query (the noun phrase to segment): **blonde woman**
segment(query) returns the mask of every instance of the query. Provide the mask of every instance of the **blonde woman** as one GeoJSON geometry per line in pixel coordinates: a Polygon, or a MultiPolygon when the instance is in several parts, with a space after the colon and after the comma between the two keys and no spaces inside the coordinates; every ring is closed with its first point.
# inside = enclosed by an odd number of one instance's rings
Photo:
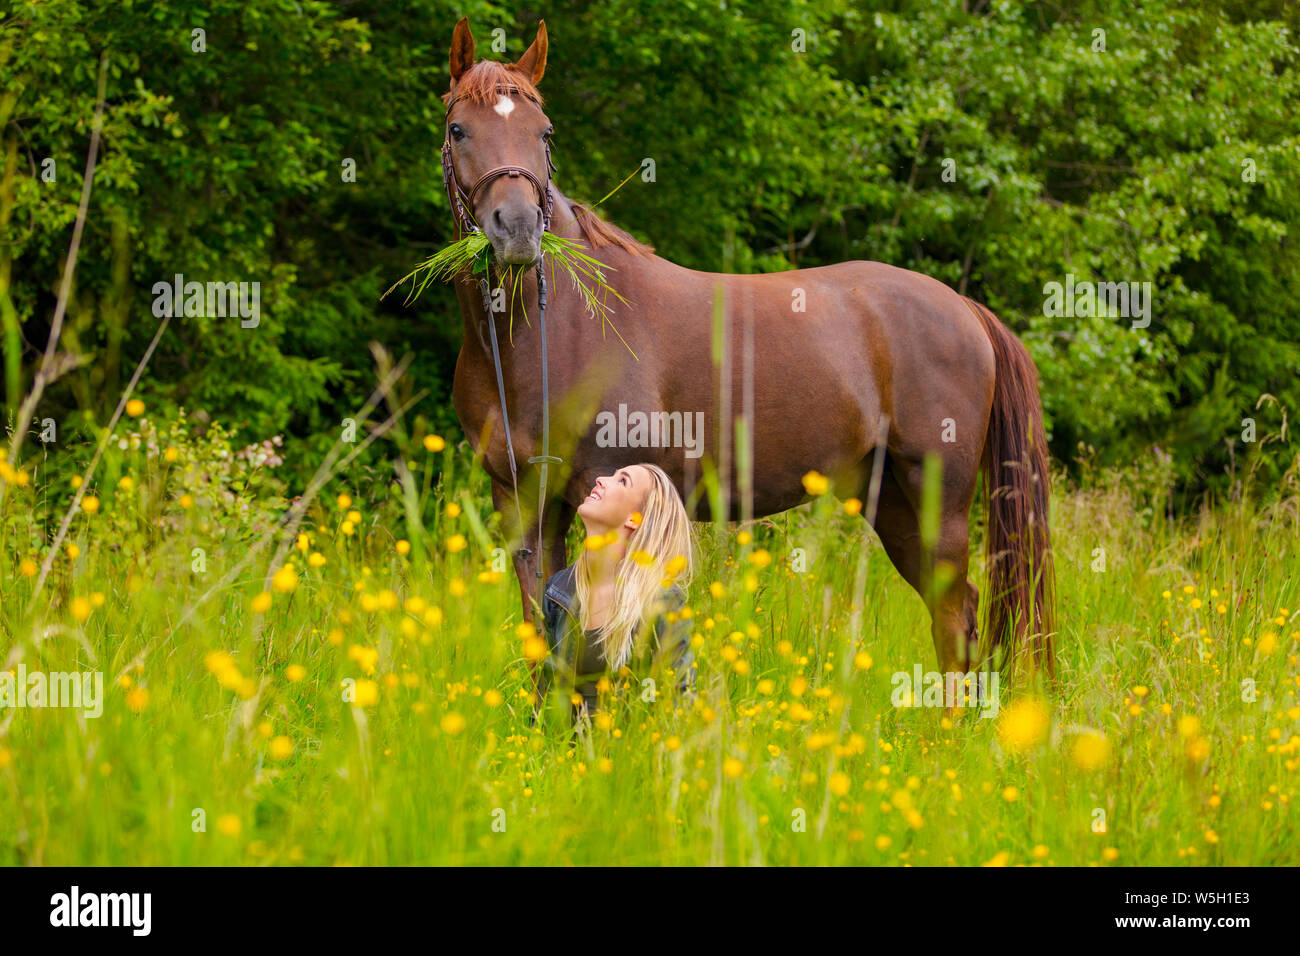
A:
{"type": "Polygon", "coordinates": [[[659,687],[666,687],[670,678],[682,692],[693,690],[694,670],[690,646],[690,622],[675,615],[684,605],[693,567],[692,528],[681,499],[667,475],[656,465],[638,463],[599,478],[576,512],[585,525],[588,541],[604,537],[607,543],[597,548],[586,547],[575,563],[551,576],[544,593],[544,627],[551,652],[540,673],[538,705],[543,706],[553,683],[567,696],[579,695],[573,716],[597,709],[597,683],[603,675],[648,662],[659,687]]]}

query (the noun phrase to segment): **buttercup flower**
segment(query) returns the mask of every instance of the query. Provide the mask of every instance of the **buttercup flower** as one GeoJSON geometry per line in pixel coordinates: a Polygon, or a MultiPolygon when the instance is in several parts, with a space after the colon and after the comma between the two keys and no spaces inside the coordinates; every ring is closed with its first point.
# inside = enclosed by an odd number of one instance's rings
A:
{"type": "Polygon", "coordinates": [[[450,736],[458,735],[465,729],[466,723],[464,717],[455,711],[451,711],[444,715],[440,720],[440,724],[442,731],[450,736]]]}
{"type": "Polygon", "coordinates": [[[128,709],[135,713],[141,713],[146,707],[149,700],[149,694],[146,688],[140,687],[135,687],[126,694],[125,702],[128,709]]]}
{"type": "Polygon", "coordinates": [[[814,470],[807,473],[803,476],[802,482],[809,495],[818,496],[825,494],[829,488],[829,481],[825,476],[814,470]]]}
{"type": "Polygon", "coordinates": [[[70,614],[80,623],[84,623],[89,617],[92,611],[92,607],[89,601],[83,597],[78,597],[73,599],[69,606],[70,614]]]}
{"type": "Polygon", "coordinates": [[[286,594],[291,593],[296,589],[298,582],[296,570],[291,562],[281,567],[272,577],[272,587],[276,592],[286,594]]]}
{"type": "Polygon", "coordinates": [[[1105,736],[1093,732],[1081,733],[1075,737],[1071,751],[1071,758],[1076,767],[1082,770],[1089,771],[1097,770],[1104,766],[1109,760],[1111,747],[1109,742],[1105,736]]]}
{"type": "Polygon", "coordinates": [[[1046,736],[1049,726],[1050,716],[1044,703],[1036,697],[1027,697],[1016,701],[1003,712],[998,724],[997,731],[1000,740],[1005,747],[1015,752],[1023,753],[1037,746],[1046,736]]]}

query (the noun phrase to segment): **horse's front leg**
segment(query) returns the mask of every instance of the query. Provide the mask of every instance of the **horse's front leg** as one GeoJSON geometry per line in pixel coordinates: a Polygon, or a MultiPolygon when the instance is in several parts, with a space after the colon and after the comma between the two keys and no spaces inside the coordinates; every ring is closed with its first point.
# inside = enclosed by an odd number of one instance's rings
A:
{"type": "Polygon", "coordinates": [[[524,508],[522,495],[518,507],[511,487],[493,481],[492,492],[494,507],[502,515],[502,527],[506,542],[512,551],[512,558],[521,592],[523,620],[532,622],[541,630],[541,608],[533,602],[541,600],[536,581],[542,552],[538,545],[538,529],[534,514],[524,508]]]}
{"type": "MultiPolygon", "coordinates": [[[[512,556],[521,594],[523,620],[533,624],[541,637],[544,626],[544,588],[551,575],[567,566],[566,536],[576,510],[561,497],[547,504],[544,520],[545,539],[541,541],[536,512],[524,507],[522,494],[518,508],[511,488],[494,482],[492,488],[494,507],[502,516],[502,524],[508,544],[519,543],[512,556]],[[518,527],[522,511],[523,528],[518,527]]],[[[530,660],[529,668],[535,694],[540,684],[540,660],[530,660]]]]}

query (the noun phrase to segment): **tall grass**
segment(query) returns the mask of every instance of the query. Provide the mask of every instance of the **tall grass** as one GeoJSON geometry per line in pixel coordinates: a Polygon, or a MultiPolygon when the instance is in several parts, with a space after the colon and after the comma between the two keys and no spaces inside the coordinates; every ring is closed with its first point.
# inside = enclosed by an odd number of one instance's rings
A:
{"type": "Polygon", "coordinates": [[[827,494],[803,509],[736,529],[701,525],[702,570],[689,604],[697,638],[700,696],[693,706],[644,701],[635,679],[587,734],[574,739],[563,725],[531,726],[517,584],[493,552],[499,531],[484,478],[464,448],[416,435],[402,457],[412,465],[413,504],[388,495],[356,464],[321,490],[289,552],[294,575],[246,557],[276,509],[255,491],[213,490],[214,446],[142,416],[106,454],[95,513],[78,512],[42,597],[28,613],[42,538],[31,525],[42,501],[58,509],[73,493],[64,471],[13,489],[4,505],[0,579],[0,664],[29,671],[103,670],[109,685],[101,718],[55,709],[0,710],[0,862],[9,864],[458,863],[1278,864],[1295,861],[1297,750],[1296,496],[1268,509],[1240,502],[1174,525],[1124,482],[1102,481],[1054,499],[1060,592],[1062,687],[1042,698],[1048,724],[1038,724],[1039,688],[1004,688],[998,718],[892,706],[892,674],[936,667],[923,604],[896,574],[863,523],[827,494]],[[202,602],[214,584],[243,562],[248,568],[202,602]],[[801,574],[789,566],[796,547],[808,563],[801,574]]]}
{"type": "MultiPolygon", "coordinates": [[[[512,336],[516,302],[526,321],[528,317],[524,297],[524,280],[534,267],[502,265],[493,260],[491,247],[485,233],[473,231],[449,243],[429,257],[385,292],[384,298],[405,283],[412,283],[405,304],[417,300],[430,283],[484,274],[489,275],[489,285],[506,291],[509,331],[512,336]]],[[[588,314],[601,319],[603,332],[607,321],[613,328],[611,298],[627,304],[627,300],[613,287],[606,275],[612,268],[584,251],[585,243],[548,232],[543,232],[541,241],[542,261],[551,290],[555,290],[557,273],[570,279],[570,286],[578,295],[588,314]]]]}

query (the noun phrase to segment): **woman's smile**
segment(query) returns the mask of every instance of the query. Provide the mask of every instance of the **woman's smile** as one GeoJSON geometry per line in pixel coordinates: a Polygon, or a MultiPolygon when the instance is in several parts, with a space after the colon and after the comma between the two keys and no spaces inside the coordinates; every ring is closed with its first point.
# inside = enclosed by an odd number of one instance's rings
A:
{"type": "MultiPolygon", "coordinates": [[[[651,482],[649,472],[642,466],[635,465],[618,469],[613,474],[596,476],[590,490],[579,506],[577,513],[585,523],[589,536],[603,534],[627,524],[629,516],[636,511],[648,492],[651,482]]],[[[629,532],[635,529],[635,525],[627,525],[629,532]]]]}

